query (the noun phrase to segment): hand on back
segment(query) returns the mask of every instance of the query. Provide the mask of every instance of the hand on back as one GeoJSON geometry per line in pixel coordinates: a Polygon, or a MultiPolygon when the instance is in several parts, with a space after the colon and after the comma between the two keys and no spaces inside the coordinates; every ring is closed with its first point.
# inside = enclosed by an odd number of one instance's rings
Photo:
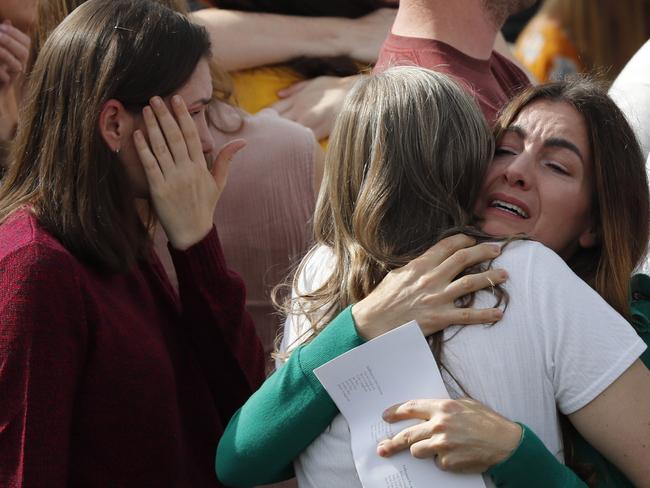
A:
{"type": "Polygon", "coordinates": [[[475,239],[459,234],[440,241],[423,254],[406,265],[390,272],[368,296],[353,306],[352,311],[359,334],[366,339],[374,338],[411,320],[416,320],[425,335],[430,335],[451,325],[491,323],[502,318],[502,311],[497,308],[478,309],[456,307],[457,299],[472,292],[502,283],[508,278],[505,270],[493,269],[455,279],[466,268],[495,258],[500,254],[501,245],[492,243],[475,244],[475,239]]]}

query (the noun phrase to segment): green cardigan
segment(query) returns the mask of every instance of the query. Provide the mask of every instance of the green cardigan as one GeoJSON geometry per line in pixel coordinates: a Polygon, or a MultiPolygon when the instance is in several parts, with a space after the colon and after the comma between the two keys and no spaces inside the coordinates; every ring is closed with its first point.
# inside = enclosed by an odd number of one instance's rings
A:
{"type": "MultiPolygon", "coordinates": [[[[310,343],[295,350],[285,365],[268,378],[262,386],[231,419],[219,443],[216,458],[217,475],[224,484],[234,487],[248,487],[280,481],[293,476],[293,460],[319,435],[324,431],[338,413],[336,406],[313,373],[314,369],[364,342],[357,332],[349,306],[343,311],[310,343]]],[[[556,459],[530,429],[524,425],[520,444],[507,460],[491,468],[488,472],[498,487],[547,487],[567,488],[587,486],[576,474],[556,459]]],[[[632,486],[621,473],[577,434],[573,443],[577,461],[588,465],[595,471],[597,487],[615,487],[632,486]]],[[[633,323],[641,338],[648,344],[650,337],[650,277],[636,274],[631,281],[632,297],[631,304],[633,323]]],[[[650,349],[640,357],[650,368],[650,349]]]]}

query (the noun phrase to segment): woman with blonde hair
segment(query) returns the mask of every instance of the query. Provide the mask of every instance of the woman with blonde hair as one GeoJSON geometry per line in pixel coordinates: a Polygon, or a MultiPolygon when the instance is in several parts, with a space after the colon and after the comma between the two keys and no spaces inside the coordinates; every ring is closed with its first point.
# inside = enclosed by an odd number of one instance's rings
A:
{"type": "MultiPolygon", "coordinates": [[[[234,416],[224,434],[217,453],[217,474],[227,484],[243,487],[287,476],[292,459],[301,486],[358,485],[345,422],[313,375],[314,367],[409,320],[417,319],[425,335],[434,335],[432,346],[452,398],[470,395],[474,399],[412,401],[387,411],[387,420],[414,416],[425,421],[377,447],[381,456],[409,447],[415,457],[434,458],[443,469],[482,472],[517,453],[515,465],[522,469],[522,450],[551,456],[527,456],[527,462],[551,466],[563,457],[558,410],[633,482],[644,486],[650,479],[646,462],[649,431],[650,373],[639,359],[646,346],[622,315],[629,315],[625,283],[646,249],[648,232],[648,187],[637,143],[624,118],[601,89],[585,81],[529,89],[504,111],[495,159],[491,162],[490,134],[475,105],[446,76],[415,68],[397,68],[369,78],[354,89],[335,128],[315,220],[317,245],[303,263],[294,283],[294,303],[285,330],[289,359],[234,416]],[[523,233],[542,242],[511,241],[493,263],[508,271],[507,310],[486,320],[492,326],[442,329],[431,306],[452,290],[422,293],[428,281],[458,265],[458,259],[445,259],[454,244],[447,241],[441,249],[418,255],[452,229],[473,224],[472,213],[477,212],[482,233],[471,231],[479,239],[523,233]],[[442,429],[455,437],[436,436],[442,429]]],[[[495,295],[477,290],[471,274],[461,288],[477,306],[495,305],[495,295]]],[[[561,469],[541,470],[549,487],[567,475],[561,469]]],[[[503,275],[488,276],[503,281],[503,275]]]]}
{"type": "Polygon", "coordinates": [[[168,8],[146,0],[89,0],[72,12],[47,38],[33,66],[8,172],[0,187],[0,349],[0,486],[220,486],[212,467],[213,449],[226,421],[264,378],[264,357],[253,324],[244,309],[245,291],[242,281],[227,269],[212,218],[225,182],[229,158],[243,145],[241,141],[224,148],[209,169],[206,158],[216,152],[205,117],[212,94],[209,39],[204,30],[168,8]],[[179,283],[179,296],[175,295],[154,249],[149,230],[156,219],[165,230],[179,283]]]}

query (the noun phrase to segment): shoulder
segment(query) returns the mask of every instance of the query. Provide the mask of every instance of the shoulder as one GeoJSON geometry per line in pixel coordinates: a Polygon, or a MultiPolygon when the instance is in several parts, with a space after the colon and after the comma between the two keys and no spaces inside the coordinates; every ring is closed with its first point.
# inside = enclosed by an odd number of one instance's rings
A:
{"type": "Polygon", "coordinates": [[[311,130],[298,123],[280,116],[274,109],[266,108],[253,115],[246,115],[241,131],[238,135],[248,140],[251,146],[255,143],[260,145],[266,156],[269,148],[282,153],[291,152],[306,152],[311,155],[316,142],[311,130]]]}
{"type": "Polygon", "coordinates": [[[34,285],[41,280],[49,282],[56,288],[60,286],[74,275],[74,269],[78,264],[77,260],[51,235],[39,226],[35,217],[29,211],[18,211],[3,223],[0,227],[0,281],[12,280],[4,285],[12,288],[29,284],[34,285]]]}
{"type": "Polygon", "coordinates": [[[533,240],[516,240],[511,242],[504,244],[503,252],[495,261],[495,266],[504,267],[512,267],[523,268],[527,271],[534,268],[547,266],[564,268],[568,269],[566,263],[553,251],[541,243],[533,240]]]}
{"type": "Polygon", "coordinates": [[[79,275],[81,264],[54,238],[38,226],[34,217],[20,217],[6,221],[0,228],[0,322],[20,324],[22,329],[28,330],[30,325],[36,326],[45,320],[53,323],[65,316],[71,318],[73,313],[80,315],[82,296],[79,275]]]}
{"type": "Polygon", "coordinates": [[[335,265],[335,256],[333,251],[330,247],[323,245],[318,245],[311,249],[304,258],[299,269],[300,273],[297,280],[297,290],[293,290],[299,294],[308,293],[319,288],[326,281],[335,265]]]}
{"type": "Polygon", "coordinates": [[[600,296],[590,286],[574,273],[565,261],[551,249],[536,241],[524,240],[509,242],[501,255],[494,261],[494,267],[505,268],[510,276],[505,288],[512,294],[515,300],[523,300],[532,311],[547,314],[546,308],[551,307],[557,310],[564,307],[580,307],[586,304],[598,304],[610,308],[600,296]]]}
{"type": "Polygon", "coordinates": [[[2,272],[7,272],[6,266],[9,262],[13,263],[12,270],[16,272],[16,267],[27,269],[33,269],[42,266],[59,266],[70,265],[74,259],[71,255],[56,238],[40,227],[35,216],[25,210],[19,210],[0,226],[0,262],[5,264],[2,272]]]}

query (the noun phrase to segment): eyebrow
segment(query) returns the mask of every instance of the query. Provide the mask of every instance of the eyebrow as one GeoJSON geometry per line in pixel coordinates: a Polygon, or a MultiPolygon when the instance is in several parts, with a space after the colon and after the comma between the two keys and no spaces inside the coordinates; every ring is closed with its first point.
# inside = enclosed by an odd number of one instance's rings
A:
{"type": "MultiPolygon", "coordinates": [[[[563,148],[569,150],[573,152],[578,156],[580,160],[584,162],[584,158],[581,152],[576,145],[569,141],[565,139],[561,138],[549,138],[544,141],[543,144],[544,147],[558,147],[563,148]]],[[[523,138],[527,135],[526,131],[519,126],[515,125],[510,125],[506,130],[506,132],[513,132],[523,138]]]]}
{"type": "Polygon", "coordinates": [[[209,105],[213,100],[212,96],[208,98],[203,98],[196,100],[187,106],[190,107],[198,104],[205,105],[209,105]]]}

